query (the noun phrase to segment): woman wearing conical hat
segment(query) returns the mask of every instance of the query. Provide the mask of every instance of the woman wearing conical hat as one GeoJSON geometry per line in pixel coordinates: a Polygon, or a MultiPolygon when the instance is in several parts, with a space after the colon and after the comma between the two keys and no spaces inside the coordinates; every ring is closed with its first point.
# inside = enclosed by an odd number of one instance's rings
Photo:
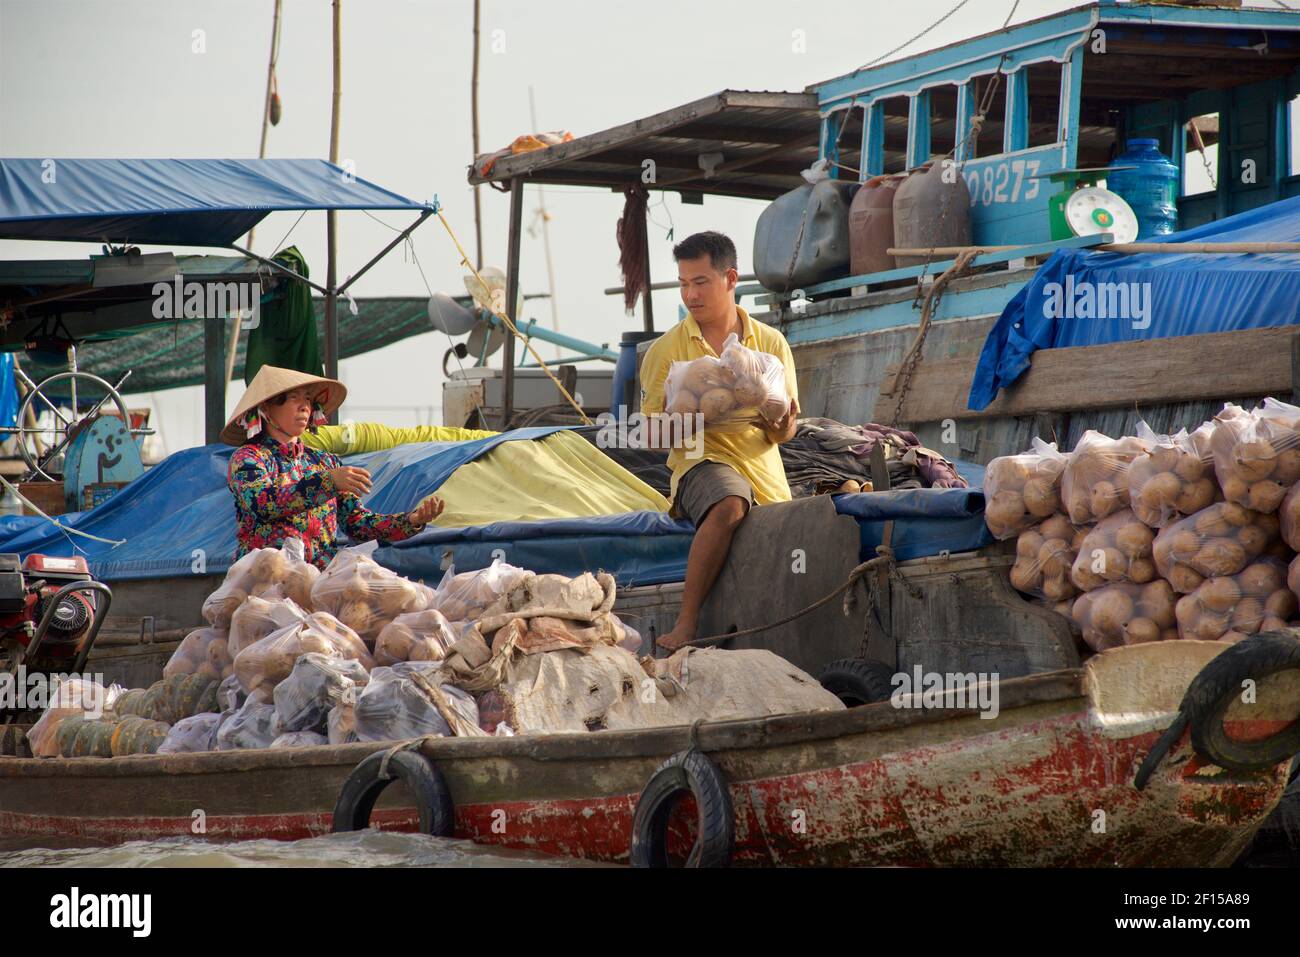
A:
{"type": "Polygon", "coordinates": [[[340,381],[271,366],[261,367],[220,435],[224,443],[239,446],[230,459],[227,482],[234,496],[237,524],[238,558],[254,548],[279,547],[288,537],[303,540],[307,560],[323,569],[338,549],[337,538],[341,527],[352,541],[397,541],[413,536],[443,511],[443,501],[430,495],[408,513],[378,514],[363,507],[360,496],[369,493],[372,479],[365,469],[342,465],[337,455],[305,447],[300,437],[304,431],[326,423],[328,414],[340,408],[347,391],[340,381]]]}

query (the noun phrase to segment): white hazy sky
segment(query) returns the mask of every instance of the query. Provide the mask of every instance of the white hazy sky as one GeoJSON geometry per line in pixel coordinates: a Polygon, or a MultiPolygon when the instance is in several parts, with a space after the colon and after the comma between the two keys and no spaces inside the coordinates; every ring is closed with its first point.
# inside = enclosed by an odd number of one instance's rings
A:
{"type": "MultiPolygon", "coordinates": [[[[482,0],[480,110],[482,146],[494,150],[529,129],[529,86],[534,89],[539,127],[584,135],[725,89],[795,90],[856,68],[893,48],[950,10],[956,0],[824,0],[816,4],[771,0],[661,0],[652,4],[583,0],[482,0]],[[804,31],[804,52],[796,52],[795,31],[804,31]]],[[[0,157],[256,157],[274,4],[269,0],[0,0],[0,157]],[[194,52],[195,30],[203,30],[205,52],[194,52]]],[[[470,159],[471,0],[343,0],[341,159],[353,159],[358,175],[419,201],[438,194],[459,237],[472,252],[474,213],[465,171],[470,159]]],[[[591,341],[617,343],[622,330],[641,326],[600,290],[619,282],[614,231],[622,198],[608,190],[547,189],[561,329],[591,341]]],[[[328,153],[331,76],[329,0],[284,0],[278,74],[284,117],[269,135],[269,157],[325,157],[328,153]]],[[[343,415],[401,425],[440,420],[441,360],[449,341],[432,332],[341,363],[351,397],[343,415]]],[[[719,228],[736,238],[744,273],[760,202],[709,198],[703,206],[684,206],[668,193],[665,206],[652,205],[652,274],[657,281],[676,275],[666,234],[671,223],[677,240],[698,229],[719,228]]],[[[168,452],[202,442],[201,388],[132,397],[132,404],[152,404],[168,452]]],[[[1013,0],[973,0],[906,52],[916,52],[1001,27],[1013,0]]],[[[433,289],[464,291],[454,248],[435,219],[415,233],[416,250],[433,289]]],[[[359,212],[340,214],[340,273],[347,277],[392,235],[359,212]]],[[[419,271],[399,250],[356,283],[356,295],[426,295],[419,271]]],[[[483,189],[485,259],[504,266],[508,197],[483,189]]],[[[305,217],[290,236],[308,258],[313,277],[325,276],[323,212],[305,217]]],[[[89,245],[0,242],[4,258],[64,258],[99,251],[89,245]]],[[[522,267],[525,291],[544,291],[546,276],[540,234],[524,240],[522,267]]],[[[257,228],[256,249],[264,254],[292,227],[295,215],[274,213],[257,228]]],[[[1020,0],[1013,23],[1076,6],[1063,0],[1020,0]]],[[[676,291],[654,295],[660,326],[676,316],[676,291]]],[[[524,315],[550,321],[545,301],[534,301],[524,315]]],[[[529,187],[525,226],[532,219],[538,193],[529,187]]],[[[231,384],[231,407],[243,387],[231,384]]]]}

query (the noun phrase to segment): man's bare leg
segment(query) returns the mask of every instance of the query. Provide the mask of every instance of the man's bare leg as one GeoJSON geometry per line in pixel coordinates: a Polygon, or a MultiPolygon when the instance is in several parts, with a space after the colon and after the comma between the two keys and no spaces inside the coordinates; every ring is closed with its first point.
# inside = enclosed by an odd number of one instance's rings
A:
{"type": "Polygon", "coordinates": [[[694,537],[688,556],[681,612],[672,631],[658,638],[656,644],[668,650],[675,650],[685,643],[695,638],[699,612],[726,560],[735,530],[748,512],[749,502],[738,496],[726,496],[710,509],[694,537]]]}

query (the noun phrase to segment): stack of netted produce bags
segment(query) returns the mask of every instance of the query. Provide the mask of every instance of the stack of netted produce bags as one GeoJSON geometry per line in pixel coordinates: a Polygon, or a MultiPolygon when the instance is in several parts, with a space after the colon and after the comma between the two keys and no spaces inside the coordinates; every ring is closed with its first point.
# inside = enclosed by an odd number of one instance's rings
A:
{"type": "Polygon", "coordinates": [[[1288,627],[1297,617],[1300,568],[1300,408],[1269,399],[1251,411],[1232,404],[1193,431],[1161,436],[1141,422],[1135,435],[1114,439],[1089,430],[1068,455],[1037,439],[1030,452],[994,459],[985,471],[986,523],[996,538],[1016,540],[1016,558],[1009,577],[1014,588],[1070,618],[1088,651],[1099,651],[1125,644],[1181,639],[1239,641],[1254,633],[1288,627]]]}
{"type": "Polygon", "coordinates": [[[163,680],[149,689],[114,692],[104,713],[92,716],[75,703],[49,716],[40,738],[45,755],[105,757],[144,753],[183,753],[400,740],[429,736],[472,736],[627,728],[689,723],[698,718],[731,718],[843,707],[811,677],[769,652],[682,651],[666,662],[638,658],[642,637],[612,612],[617,589],[611,575],[542,575],[498,561],[481,570],[457,574],[451,569],[436,589],[402,578],[356,550],[342,551],[322,573],[304,563],[294,541],[282,549],[258,549],[236,562],[203,608],[208,625],[186,636],[166,666],[163,680]]]}

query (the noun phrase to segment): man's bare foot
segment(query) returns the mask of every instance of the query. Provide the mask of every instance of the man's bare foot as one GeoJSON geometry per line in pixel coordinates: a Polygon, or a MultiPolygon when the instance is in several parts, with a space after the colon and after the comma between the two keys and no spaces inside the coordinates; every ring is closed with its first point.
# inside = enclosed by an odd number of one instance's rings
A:
{"type": "Polygon", "coordinates": [[[686,643],[695,638],[695,628],[679,622],[672,631],[657,638],[655,643],[660,647],[669,651],[676,651],[686,643]]]}

